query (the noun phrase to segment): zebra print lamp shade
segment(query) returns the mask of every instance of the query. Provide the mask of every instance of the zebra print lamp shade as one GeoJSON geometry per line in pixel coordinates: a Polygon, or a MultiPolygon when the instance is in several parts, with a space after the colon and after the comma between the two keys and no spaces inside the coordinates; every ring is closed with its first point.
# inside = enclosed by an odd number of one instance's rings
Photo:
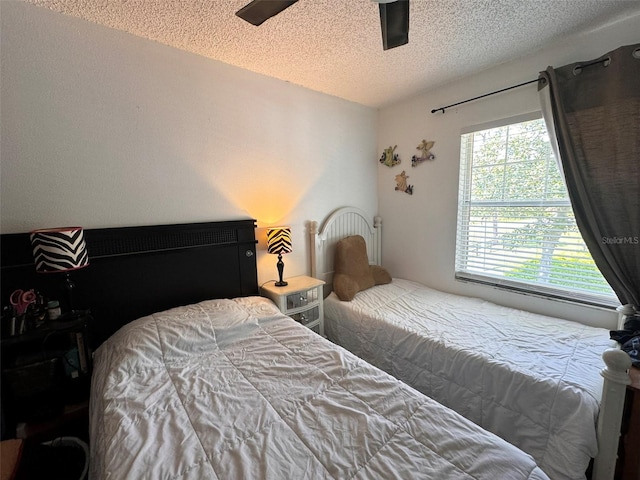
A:
{"type": "Polygon", "coordinates": [[[57,320],[72,320],[84,312],[76,311],[74,307],[74,297],[75,283],[71,280],[70,272],[88,266],[89,260],[82,227],[66,227],[62,228],[44,229],[32,231],[30,236],[37,273],[65,273],[64,287],[66,291],[68,311],[57,320]]]}
{"type": "Polygon", "coordinates": [[[291,230],[290,227],[275,227],[267,229],[267,252],[271,254],[278,254],[278,259],[277,266],[279,274],[279,281],[275,282],[275,286],[285,286],[289,284],[283,280],[283,274],[284,264],[282,260],[282,254],[284,254],[292,252],[291,230]]]}
{"type": "Polygon", "coordinates": [[[54,272],[64,272],[74,270],[88,266],[89,262],[87,250],[82,227],[65,227],[63,228],[57,228],[36,230],[31,232],[30,236],[35,262],[36,270],[41,273],[54,272]]]}

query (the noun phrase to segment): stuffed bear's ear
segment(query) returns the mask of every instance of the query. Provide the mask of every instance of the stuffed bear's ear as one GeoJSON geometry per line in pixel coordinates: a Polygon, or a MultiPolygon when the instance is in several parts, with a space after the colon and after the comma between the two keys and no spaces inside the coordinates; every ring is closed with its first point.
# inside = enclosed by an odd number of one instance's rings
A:
{"type": "Polygon", "coordinates": [[[391,283],[392,279],[391,275],[390,275],[386,269],[380,266],[376,265],[371,265],[371,269],[374,279],[375,285],[381,285],[391,283]]]}
{"type": "Polygon", "coordinates": [[[343,301],[351,301],[360,290],[358,285],[356,281],[351,277],[345,274],[335,273],[333,279],[333,290],[339,298],[343,301]]]}

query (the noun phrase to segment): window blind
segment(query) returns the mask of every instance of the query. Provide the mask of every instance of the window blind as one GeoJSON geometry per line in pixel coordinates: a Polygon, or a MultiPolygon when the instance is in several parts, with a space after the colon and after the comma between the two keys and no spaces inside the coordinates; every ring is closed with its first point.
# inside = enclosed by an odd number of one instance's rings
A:
{"type": "Polygon", "coordinates": [[[566,189],[551,148],[544,123],[538,114],[536,119],[529,115],[498,124],[471,129],[461,135],[461,161],[456,252],[456,278],[483,283],[527,293],[603,306],[617,306],[618,302],[613,292],[596,267],[577,228],[566,189]]]}

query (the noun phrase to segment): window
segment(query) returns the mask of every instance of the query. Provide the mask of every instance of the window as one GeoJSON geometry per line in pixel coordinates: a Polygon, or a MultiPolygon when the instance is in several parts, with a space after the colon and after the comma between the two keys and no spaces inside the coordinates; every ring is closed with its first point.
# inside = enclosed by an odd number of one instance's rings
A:
{"type": "Polygon", "coordinates": [[[566,189],[552,150],[544,122],[538,114],[506,120],[500,123],[471,129],[461,135],[461,157],[456,254],[456,278],[483,283],[520,291],[596,305],[615,306],[619,303],[612,290],[595,265],[577,228],[566,189]]]}

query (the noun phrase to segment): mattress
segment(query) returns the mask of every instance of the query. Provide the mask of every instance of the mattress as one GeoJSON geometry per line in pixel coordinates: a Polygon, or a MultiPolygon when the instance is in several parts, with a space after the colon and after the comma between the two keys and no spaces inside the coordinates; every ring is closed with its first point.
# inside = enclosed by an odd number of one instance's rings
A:
{"type": "Polygon", "coordinates": [[[408,478],[467,479],[548,479],[531,457],[520,450],[279,313],[269,300],[255,297],[226,300],[212,300],[148,316],[126,325],[96,351],[90,403],[91,479],[325,479],[379,479],[408,478]]]}
{"type": "Polygon", "coordinates": [[[407,280],[394,278],[391,284],[377,286],[359,293],[352,302],[341,302],[333,292],[325,301],[325,328],[328,338],[490,431],[505,439],[533,456],[541,468],[553,479],[582,479],[591,457],[597,454],[596,426],[603,381],[599,372],[605,366],[600,355],[614,345],[607,330],[500,306],[483,300],[444,293],[407,280]]]}

